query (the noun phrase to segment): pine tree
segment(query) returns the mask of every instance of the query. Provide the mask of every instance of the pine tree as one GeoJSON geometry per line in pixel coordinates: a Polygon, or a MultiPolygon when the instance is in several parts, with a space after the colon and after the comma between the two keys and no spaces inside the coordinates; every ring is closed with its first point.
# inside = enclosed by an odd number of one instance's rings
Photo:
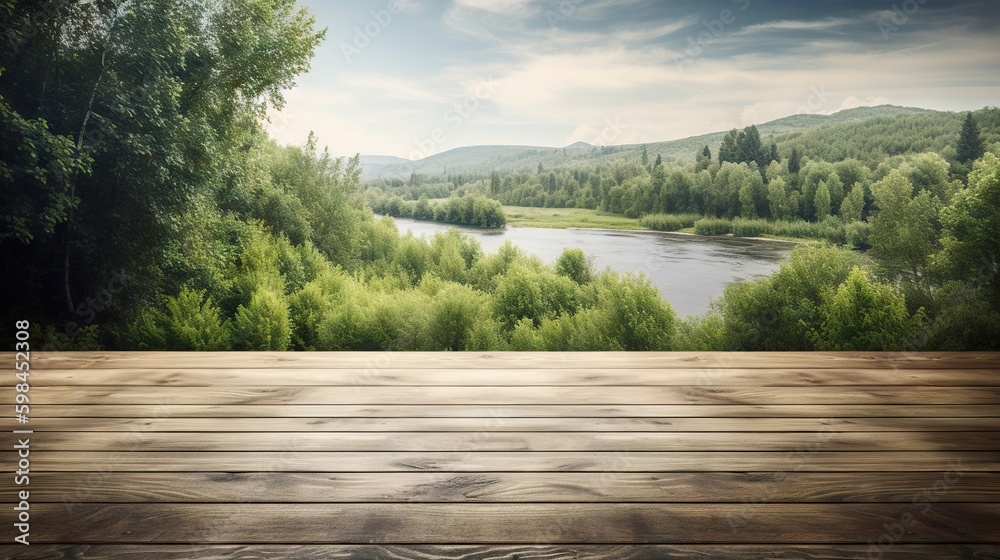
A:
{"type": "Polygon", "coordinates": [[[662,155],[658,153],[654,164],[654,168],[662,165],[662,155]]]}
{"type": "Polygon", "coordinates": [[[647,148],[645,144],[643,144],[642,147],[641,161],[643,166],[648,166],[648,157],[647,148]]]}
{"type": "Polygon", "coordinates": [[[976,160],[982,157],[985,152],[978,125],[971,112],[969,112],[963,124],[957,148],[957,158],[960,163],[965,163],[976,160]]]}
{"type": "Polygon", "coordinates": [[[541,175],[544,171],[544,168],[542,162],[540,161],[537,168],[537,174],[541,175]]]}
{"type": "Polygon", "coordinates": [[[793,147],[792,152],[789,158],[788,163],[788,169],[790,173],[798,173],[801,169],[801,159],[802,155],[797,149],[793,147]]]}
{"type": "Polygon", "coordinates": [[[781,158],[776,143],[772,142],[770,149],[769,158],[769,162],[779,162],[780,164],[781,158]]]}
{"type": "Polygon", "coordinates": [[[713,158],[712,157],[711,151],[708,145],[705,145],[702,151],[702,155],[709,161],[713,158]]]}
{"type": "Polygon", "coordinates": [[[749,163],[753,162],[757,163],[758,168],[763,168],[766,164],[764,158],[762,144],[759,132],[755,125],[751,125],[742,130],[738,137],[739,162],[749,163]]]}

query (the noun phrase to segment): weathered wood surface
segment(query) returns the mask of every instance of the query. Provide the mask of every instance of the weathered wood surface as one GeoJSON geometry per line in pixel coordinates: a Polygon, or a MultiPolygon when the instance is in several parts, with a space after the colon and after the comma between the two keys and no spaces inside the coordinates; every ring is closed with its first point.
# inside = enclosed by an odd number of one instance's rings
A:
{"type": "MultiPolygon", "coordinates": [[[[3,429],[31,428],[31,546],[0,544],[0,557],[31,559],[161,559],[358,558],[489,560],[535,559],[874,558],[887,559],[1000,558],[1000,355],[991,353],[890,353],[150,353],[33,353],[30,425],[3,422],[3,429]]],[[[18,489],[12,476],[3,476],[0,487],[8,513],[18,489]]],[[[0,471],[14,473],[18,456],[8,447],[0,450],[0,471]]],[[[14,391],[8,380],[0,389],[0,401],[12,403],[14,391]]]]}

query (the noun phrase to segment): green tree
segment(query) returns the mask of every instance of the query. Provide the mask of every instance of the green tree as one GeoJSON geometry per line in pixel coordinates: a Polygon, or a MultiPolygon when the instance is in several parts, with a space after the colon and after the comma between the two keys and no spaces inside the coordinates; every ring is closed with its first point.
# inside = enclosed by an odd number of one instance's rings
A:
{"type": "Polygon", "coordinates": [[[718,152],[719,163],[731,162],[735,163],[740,161],[740,147],[738,143],[739,133],[738,129],[731,129],[724,137],[718,152]]]}
{"type": "Polygon", "coordinates": [[[578,284],[582,285],[590,282],[593,276],[592,269],[592,262],[581,249],[565,249],[557,260],[555,267],[556,273],[569,278],[578,284]]]}
{"type": "Polygon", "coordinates": [[[791,154],[788,160],[788,169],[790,173],[795,174],[799,173],[801,169],[801,164],[802,154],[798,151],[797,147],[793,147],[791,154]]]}
{"type": "Polygon", "coordinates": [[[814,209],[816,221],[823,221],[830,215],[831,205],[831,198],[830,191],[826,182],[821,180],[817,188],[814,199],[814,209]]]}
{"type": "Polygon", "coordinates": [[[982,157],[985,153],[984,144],[981,138],[978,124],[973,114],[969,111],[963,123],[957,147],[957,160],[961,163],[965,163],[976,160],[982,157]]]}
{"type": "Polygon", "coordinates": [[[942,250],[935,258],[937,264],[949,277],[966,282],[986,290],[993,309],[1000,310],[1000,245],[997,241],[997,234],[1000,230],[1000,160],[992,154],[986,154],[981,160],[977,161],[969,178],[969,187],[955,196],[950,206],[943,209],[941,215],[943,229],[942,250]]]}
{"type": "Polygon", "coordinates": [[[844,199],[840,207],[839,213],[841,220],[845,223],[857,222],[863,220],[863,212],[865,204],[865,188],[859,183],[855,183],[852,189],[844,199]]]}
{"type": "Polygon", "coordinates": [[[909,180],[898,170],[894,170],[889,176],[873,185],[872,190],[877,211],[870,219],[871,228],[869,238],[871,253],[892,276],[907,275],[919,283],[924,278],[929,260],[937,245],[938,203],[924,190],[915,197],[911,196],[913,188],[909,180]]]}

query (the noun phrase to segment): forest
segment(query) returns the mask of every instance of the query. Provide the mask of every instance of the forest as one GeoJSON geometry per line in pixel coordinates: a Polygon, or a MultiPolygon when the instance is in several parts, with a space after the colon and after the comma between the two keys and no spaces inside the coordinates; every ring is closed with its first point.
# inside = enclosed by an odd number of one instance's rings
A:
{"type": "Polygon", "coordinates": [[[11,0],[0,3],[5,41],[0,46],[0,255],[4,264],[4,321],[28,320],[48,349],[281,350],[956,350],[1000,348],[1000,138],[1000,109],[884,117],[762,139],[755,126],[729,132],[719,146],[706,146],[687,161],[667,161],[649,152],[608,165],[587,163],[505,172],[492,171],[362,182],[358,158],[333,158],[312,135],[297,146],[278,145],[265,131],[266,108],[283,106],[285,92],[304,71],[325,34],[293,0],[244,0],[50,4],[40,18],[35,7],[11,0]],[[592,208],[642,219],[649,228],[751,236],[766,234],[822,240],[801,245],[772,277],[730,285],[705,316],[679,317],[644,276],[596,270],[582,249],[568,250],[551,266],[509,244],[491,255],[455,229],[428,239],[399,234],[391,217],[378,218],[373,211],[487,228],[504,226],[502,205],[592,208]]]}

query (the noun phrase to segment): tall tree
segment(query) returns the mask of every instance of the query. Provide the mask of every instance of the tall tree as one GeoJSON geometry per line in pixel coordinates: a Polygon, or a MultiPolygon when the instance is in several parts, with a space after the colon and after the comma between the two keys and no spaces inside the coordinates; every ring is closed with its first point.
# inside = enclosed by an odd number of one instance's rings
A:
{"type": "Polygon", "coordinates": [[[738,136],[738,144],[739,162],[749,163],[756,162],[759,169],[764,168],[768,162],[764,161],[764,153],[759,132],[754,124],[745,128],[738,136]]]}
{"type": "Polygon", "coordinates": [[[790,173],[797,174],[801,169],[801,160],[802,156],[796,147],[793,147],[791,154],[788,160],[788,169],[790,173]]]}
{"type": "Polygon", "coordinates": [[[871,253],[889,274],[895,276],[908,276],[918,283],[923,281],[931,255],[936,248],[937,238],[938,202],[926,191],[921,191],[915,198],[912,194],[913,185],[899,169],[892,171],[887,177],[871,186],[877,212],[870,218],[871,228],[870,235],[871,253]]]}
{"type": "Polygon", "coordinates": [[[647,148],[645,144],[643,144],[642,147],[641,157],[641,161],[643,166],[648,166],[648,155],[647,148]]]}
{"type": "Polygon", "coordinates": [[[967,115],[962,127],[959,140],[957,147],[957,158],[959,162],[965,163],[979,159],[984,155],[985,151],[983,142],[981,138],[978,124],[970,111],[967,115]]]}
{"type": "Polygon", "coordinates": [[[740,151],[738,142],[739,132],[737,129],[733,129],[724,136],[718,152],[719,163],[731,162],[735,163],[739,161],[740,151]]]}
{"type": "MultiPolygon", "coordinates": [[[[37,161],[51,174],[44,179],[55,196],[43,207],[40,235],[0,244],[5,260],[59,262],[60,269],[37,267],[33,282],[39,292],[64,294],[62,308],[79,313],[75,295],[96,293],[114,271],[125,269],[148,280],[130,292],[151,294],[165,282],[160,267],[166,245],[183,235],[177,218],[233,180],[227,161],[255,140],[268,106],[280,108],[284,102],[282,91],[293,86],[295,76],[305,71],[323,33],[314,31],[315,20],[292,0],[179,0],[172,2],[137,0],[126,2],[56,2],[50,17],[38,17],[39,2],[7,3],[0,35],[20,38],[0,46],[0,94],[4,104],[5,138],[20,127],[20,137],[37,136],[35,151],[50,150],[37,161]],[[30,38],[20,33],[25,28],[35,31],[30,38]]],[[[27,208],[15,190],[0,189],[0,208],[27,208]]],[[[30,164],[33,155],[25,154],[20,160],[30,164]]],[[[49,313],[58,312],[46,297],[49,313]]]]}

